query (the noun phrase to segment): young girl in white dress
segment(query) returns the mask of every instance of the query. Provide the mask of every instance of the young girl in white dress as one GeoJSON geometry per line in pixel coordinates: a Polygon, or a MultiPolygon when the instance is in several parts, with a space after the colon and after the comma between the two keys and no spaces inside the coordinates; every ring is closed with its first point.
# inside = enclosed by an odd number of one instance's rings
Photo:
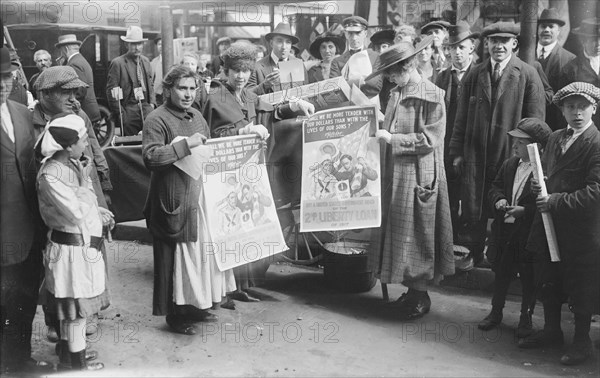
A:
{"type": "MultiPolygon", "coordinates": [[[[86,362],[86,341],[85,336],[86,318],[109,306],[109,299],[105,284],[105,265],[100,248],[103,241],[102,233],[103,225],[114,226],[113,216],[111,212],[98,206],[89,173],[93,166],[89,162],[90,158],[83,155],[88,142],[88,136],[84,120],[75,114],[58,114],[47,126],[35,148],[44,156],[37,180],[41,216],[48,228],[48,242],[44,252],[45,280],[45,287],[53,296],[52,301],[56,307],[57,313],[61,324],[60,357],[59,369],[86,370],[97,370],[103,368],[103,364],[99,362],[86,362]]],[[[88,353],[88,359],[94,359],[98,354],[88,353]]]]}

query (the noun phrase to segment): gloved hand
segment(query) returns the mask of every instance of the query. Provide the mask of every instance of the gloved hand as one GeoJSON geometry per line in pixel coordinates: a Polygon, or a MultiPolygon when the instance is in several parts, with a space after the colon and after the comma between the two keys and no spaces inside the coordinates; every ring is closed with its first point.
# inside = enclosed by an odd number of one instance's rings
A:
{"type": "Polygon", "coordinates": [[[315,108],[313,104],[307,101],[300,99],[293,99],[289,101],[290,108],[291,110],[296,113],[300,112],[306,116],[310,116],[314,114],[315,110],[315,108]]]}
{"type": "Polygon", "coordinates": [[[258,135],[261,139],[265,140],[269,138],[270,135],[266,127],[261,124],[256,125],[250,124],[239,130],[238,134],[241,135],[245,135],[254,134],[258,135]]]}

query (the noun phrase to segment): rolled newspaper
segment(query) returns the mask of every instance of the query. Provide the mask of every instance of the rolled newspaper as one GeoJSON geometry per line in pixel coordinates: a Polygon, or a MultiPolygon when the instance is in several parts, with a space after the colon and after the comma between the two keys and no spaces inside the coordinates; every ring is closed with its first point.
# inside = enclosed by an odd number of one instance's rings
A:
{"type": "MultiPolygon", "coordinates": [[[[553,262],[557,262],[561,261],[559,251],[555,229],[552,217],[549,212],[542,212],[541,214],[544,226],[546,237],[548,243],[551,260],[553,262]]],[[[538,148],[536,143],[527,145],[530,160],[533,164],[533,171],[534,177],[538,182],[541,187],[541,191],[540,196],[547,196],[548,194],[546,186],[538,148]]]]}

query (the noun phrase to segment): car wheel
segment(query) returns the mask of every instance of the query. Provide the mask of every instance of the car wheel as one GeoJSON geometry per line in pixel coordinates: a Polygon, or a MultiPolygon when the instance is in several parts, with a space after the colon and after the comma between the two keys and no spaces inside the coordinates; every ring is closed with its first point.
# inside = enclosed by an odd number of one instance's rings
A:
{"type": "Polygon", "coordinates": [[[99,121],[94,124],[94,130],[98,141],[101,147],[105,147],[110,144],[114,136],[115,130],[115,126],[110,113],[109,109],[104,106],[99,105],[99,109],[101,117],[99,121]]]}

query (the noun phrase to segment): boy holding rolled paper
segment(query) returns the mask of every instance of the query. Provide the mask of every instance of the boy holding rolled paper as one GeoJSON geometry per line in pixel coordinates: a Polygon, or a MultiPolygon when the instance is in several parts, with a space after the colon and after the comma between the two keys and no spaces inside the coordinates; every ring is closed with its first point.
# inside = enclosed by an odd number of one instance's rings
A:
{"type": "MultiPolygon", "coordinates": [[[[592,355],[593,348],[589,335],[592,314],[600,311],[600,132],[592,122],[600,97],[600,89],[589,83],[575,82],[564,87],[555,94],[553,101],[561,110],[568,124],[567,128],[555,131],[549,138],[545,152],[542,157],[548,196],[538,196],[536,201],[539,212],[549,212],[553,219],[560,258],[560,262],[551,262],[546,239],[540,216],[536,215],[526,250],[536,252],[536,273],[538,284],[538,297],[543,303],[545,320],[544,329],[518,342],[521,348],[535,348],[563,344],[564,340],[560,324],[562,303],[568,300],[570,310],[574,313],[575,329],[573,342],[559,361],[564,365],[580,364],[592,355]]],[[[537,194],[541,194],[541,186],[533,179],[532,190],[537,194]]]]}
{"type": "Polygon", "coordinates": [[[538,143],[539,148],[544,148],[552,130],[545,122],[536,118],[524,118],[508,134],[513,137],[513,147],[514,155],[504,162],[491,186],[488,196],[495,217],[492,227],[492,232],[487,252],[487,256],[495,274],[495,278],[491,312],[479,323],[478,328],[482,330],[489,330],[499,325],[503,317],[503,309],[507,293],[511,282],[518,272],[522,287],[522,298],[520,319],[517,328],[517,337],[522,338],[532,333],[531,317],[534,291],[534,281],[533,266],[530,261],[526,261],[524,251],[536,210],[536,196],[530,189],[533,170],[527,148],[527,144],[538,143]]]}

